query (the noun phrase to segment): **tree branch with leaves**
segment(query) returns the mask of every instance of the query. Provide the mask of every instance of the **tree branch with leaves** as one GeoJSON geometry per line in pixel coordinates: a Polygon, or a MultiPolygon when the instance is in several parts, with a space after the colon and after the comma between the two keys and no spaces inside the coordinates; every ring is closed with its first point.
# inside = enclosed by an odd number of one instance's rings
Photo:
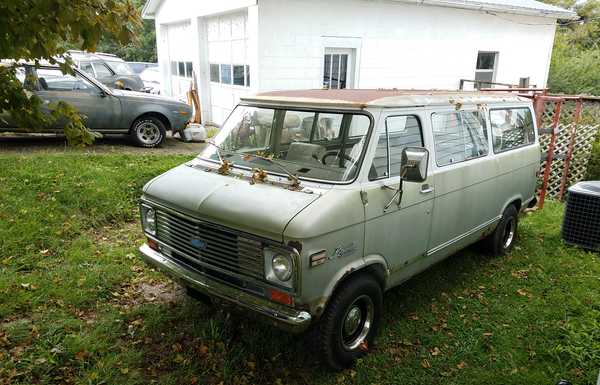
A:
{"type": "MultiPolygon", "coordinates": [[[[67,47],[76,47],[82,50],[94,52],[102,36],[107,36],[124,45],[134,40],[142,25],[139,12],[130,0],[1,0],[0,5],[0,58],[32,62],[37,65],[44,60],[57,65],[66,73],[72,73],[73,62],[65,55],[67,47]]],[[[60,119],[69,143],[76,145],[92,144],[95,135],[85,127],[84,118],[69,104],[62,102],[50,106],[50,114],[43,114],[41,99],[26,89],[16,76],[16,62],[0,67],[0,116],[7,113],[22,131],[37,130],[50,127],[60,119]]]]}

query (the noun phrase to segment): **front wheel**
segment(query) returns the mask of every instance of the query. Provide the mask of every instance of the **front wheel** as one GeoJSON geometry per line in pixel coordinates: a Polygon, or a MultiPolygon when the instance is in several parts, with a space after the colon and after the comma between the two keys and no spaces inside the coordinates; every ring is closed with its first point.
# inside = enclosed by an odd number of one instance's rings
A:
{"type": "Polygon", "coordinates": [[[331,299],[322,317],[315,337],[317,348],[324,362],[337,371],[352,365],[359,358],[365,355],[372,346],[381,322],[383,295],[379,284],[371,277],[367,275],[361,275],[342,284],[331,299]]]}
{"type": "Polygon", "coordinates": [[[156,147],[162,143],[166,135],[166,129],[161,120],[153,116],[146,116],[136,120],[132,126],[131,133],[131,138],[136,145],[149,148],[156,147]]]}

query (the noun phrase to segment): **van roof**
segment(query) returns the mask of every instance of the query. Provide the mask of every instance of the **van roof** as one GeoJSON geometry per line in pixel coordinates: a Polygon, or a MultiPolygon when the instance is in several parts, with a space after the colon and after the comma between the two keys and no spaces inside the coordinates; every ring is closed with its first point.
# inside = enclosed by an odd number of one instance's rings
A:
{"type": "Polygon", "coordinates": [[[243,102],[269,104],[279,104],[301,106],[322,106],[359,109],[369,107],[401,107],[431,105],[466,104],[478,104],[527,102],[529,99],[507,92],[454,91],[450,90],[427,90],[375,89],[345,89],[335,90],[314,89],[310,90],[295,90],[266,92],[240,98],[243,102]]]}

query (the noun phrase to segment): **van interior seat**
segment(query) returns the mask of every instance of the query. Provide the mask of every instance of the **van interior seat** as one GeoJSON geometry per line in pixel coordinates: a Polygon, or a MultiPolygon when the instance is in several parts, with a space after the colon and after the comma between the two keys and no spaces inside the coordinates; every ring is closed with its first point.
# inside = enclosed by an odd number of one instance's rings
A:
{"type": "Polygon", "coordinates": [[[443,165],[466,161],[465,147],[464,140],[461,135],[445,133],[435,134],[435,146],[436,160],[439,165],[443,165]]]}
{"type": "Polygon", "coordinates": [[[298,142],[292,142],[289,147],[287,153],[286,160],[291,161],[296,161],[304,163],[316,163],[320,164],[322,158],[326,151],[326,148],[322,146],[317,144],[298,142]]]}

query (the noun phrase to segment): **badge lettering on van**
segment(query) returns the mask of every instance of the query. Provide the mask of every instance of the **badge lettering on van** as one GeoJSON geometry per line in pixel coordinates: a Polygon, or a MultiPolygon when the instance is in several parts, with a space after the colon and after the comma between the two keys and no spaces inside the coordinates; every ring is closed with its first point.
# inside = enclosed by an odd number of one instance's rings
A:
{"type": "Polygon", "coordinates": [[[350,244],[338,246],[334,251],[333,256],[337,258],[341,258],[344,257],[349,256],[355,253],[357,249],[355,242],[348,243],[350,244]]]}

